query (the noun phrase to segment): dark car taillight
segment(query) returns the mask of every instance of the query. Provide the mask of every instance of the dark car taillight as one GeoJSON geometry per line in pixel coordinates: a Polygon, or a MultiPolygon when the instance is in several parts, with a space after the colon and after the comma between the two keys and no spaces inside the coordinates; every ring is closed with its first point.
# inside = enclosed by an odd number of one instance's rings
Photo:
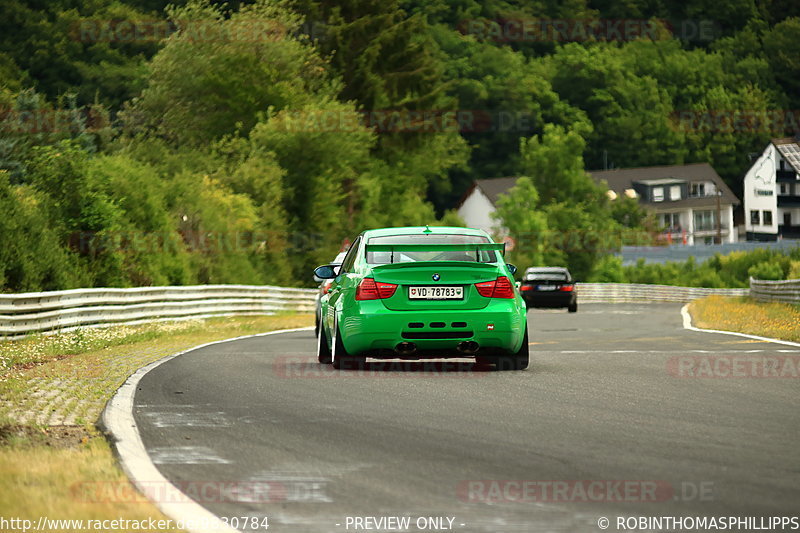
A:
{"type": "Polygon", "coordinates": [[[396,284],[381,282],[377,282],[377,284],[373,278],[364,278],[357,288],[355,298],[357,300],[367,300],[384,299],[392,297],[396,290],[398,285],[396,284]]]}
{"type": "Polygon", "coordinates": [[[474,284],[481,296],[493,298],[505,298],[507,299],[514,298],[514,294],[513,285],[507,276],[499,276],[496,280],[474,284]]]}
{"type": "Polygon", "coordinates": [[[562,285],[559,290],[565,292],[571,292],[574,290],[574,286],[572,285],[562,285]]]}

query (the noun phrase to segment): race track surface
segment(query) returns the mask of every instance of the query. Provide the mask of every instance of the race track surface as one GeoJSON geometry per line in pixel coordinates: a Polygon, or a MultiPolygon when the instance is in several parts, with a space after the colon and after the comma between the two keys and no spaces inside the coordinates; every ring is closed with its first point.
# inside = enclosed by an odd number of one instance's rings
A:
{"type": "Polygon", "coordinates": [[[800,357],[800,348],[683,329],[679,304],[583,304],[578,313],[530,310],[531,367],[525,372],[492,372],[472,366],[373,363],[364,371],[335,371],[316,362],[314,333],[306,330],[212,345],[167,361],[143,377],[135,398],[135,418],[147,450],[163,475],[219,516],[268,516],[271,532],[391,531],[366,517],[410,517],[409,531],[430,530],[433,522],[416,523],[419,517],[443,517],[439,530],[466,532],[601,531],[596,520],[607,516],[614,532],[617,516],[761,516],[797,514],[800,497],[800,378],[772,376],[759,365],[777,360],[785,374],[800,357]]]}

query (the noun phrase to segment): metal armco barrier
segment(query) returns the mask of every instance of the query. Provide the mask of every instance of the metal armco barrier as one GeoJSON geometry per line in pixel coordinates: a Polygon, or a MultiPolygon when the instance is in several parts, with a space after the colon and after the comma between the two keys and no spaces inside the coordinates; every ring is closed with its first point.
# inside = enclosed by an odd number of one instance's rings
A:
{"type": "MultiPolygon", "coordinates": [[[[174,320],[236,315],[266,315],[284,311],[314,312],[316,289],[301,289],[270,286],[224,285],[204,285],[198,286],[152,287],[121,289],[108,288],[78,289],[61,291],[0,295],[0,337],[13,337],[32,333],[117,324],[132,324],[162,320],[174,320]]],[[[750,279],[751,289],[722,289],[681,287],[662,285],[610,283],[577,283],[578,303],[620,303],[685,302],[711,295],[734,296],[746,296],[752,294],[757,300],[800,303],[800,280],[784,281],[765,281],[750,279]]]]}
{"type": "Polygon", "coordinates": [[[576,283],[578,303],[596,303],[600,302],[613,303],[685,302],[712,295],[733,296],[747,296],[751,290],[745,288],[734,289],[701,288],[646,284],[602,283],[576,283]]]}
{"type": "Polygon", "coordinates": [[[755,299],[759,301],[766,302],[775,301],[800,305],[800,279],[781,281],[776,281],[758,280],[750,277],[750,295],[755,299]]]}
{"type": "Polygon", "coordinates": [[[18,336],[32,333],[102,325],[131,324],[161,320],[174,320],[236,315],[267,315],[283,311],[314,312],[316,289],[302,289],[271,286],[223,285],[203,285],[201,286],[150,287],[119,289],[113,288],[100,288],[0,295],[0,337],[18,336]]]}

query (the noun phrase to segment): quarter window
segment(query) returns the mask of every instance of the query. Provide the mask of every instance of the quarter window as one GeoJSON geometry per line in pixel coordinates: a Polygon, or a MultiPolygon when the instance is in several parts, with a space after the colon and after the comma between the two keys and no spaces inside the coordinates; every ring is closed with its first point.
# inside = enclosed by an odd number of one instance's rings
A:
{"type": "Polygon", "coordinates": [[[340,273],[351,272],[354,266],[361,240],[361,237],[358,237],[351,245],[344,260],[340,269],[340,273]]]}

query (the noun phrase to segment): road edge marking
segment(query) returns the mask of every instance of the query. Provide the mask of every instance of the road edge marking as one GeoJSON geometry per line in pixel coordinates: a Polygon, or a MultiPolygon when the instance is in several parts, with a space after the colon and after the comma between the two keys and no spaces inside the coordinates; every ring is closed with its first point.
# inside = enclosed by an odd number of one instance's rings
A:
{"type": "Polygon", "coordinates": [[[744,333],[721,330],[708,329],[698,328],[692,325],[692,321],[690,313],[688,311],[689,304],[685,304],[681,309],[681,313],[683,321],[683,327],[688,330],[707,333],[716,333],[736,336],[767,342],[775,343],[795,347],[800,347],[800,343],[748,334],[744,333]]]}
{"type": "MultiPolygon", "coordinates": [[[[144,376],[158,366],[179,356],[208,346],[250,338],[301,331],[312,331],[314,327],[305,327],[270,331],[205,343],[171,355],[166,356],[139,369],[128,377],[121,387],[116,391],[106,406],[100,420],[101,428],[112,437],[112,444],[117,454],[122,469],[140,492],[146,495],[145,485],[156,483],[179,493],[184,494],[161,474],[147,453],[135,422],[133,413],[135,393],[139,383],[144,376]]],[[[206,527],[183,528],[190,533],[239,533],[236,529],[232,528],[213,513],[187,496],[186,501],[176,502],[159,502],[150,500],[156,507],[173,520],[186,523],[201,524],[206,527]]]]}

